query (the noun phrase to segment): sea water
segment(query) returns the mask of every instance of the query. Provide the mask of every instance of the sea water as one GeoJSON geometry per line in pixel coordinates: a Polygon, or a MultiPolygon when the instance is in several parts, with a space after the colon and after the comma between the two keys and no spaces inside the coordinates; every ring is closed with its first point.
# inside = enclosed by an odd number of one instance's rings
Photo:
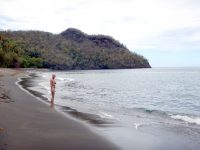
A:
{"type": "Polygon", "coordinates": [[[47,102],[50,100],[50,85],[49,81],[52,74],[56,74],[56,87],[55,106],[59,108],[59,110],[78,118],[97,128],[101,133],[123,149],[131,149],[135,148],[142,149],[198,149],[200,145],[200,68],[154,68],[152,69],[103,70],[88,70],[66,71],[29,71],[29,77],[23,79],[22,82],[23,87],[31,92],[35,93],[47,102]],[[169,144],[167,148],[162,146],[155,148],[159,144],[164,145],[169,144]],[[146,141],[146,146],[142,143],[146,141]],[[177,140],[172,140],[174,138],[177,140]],[[160,142],[155,142],[157,140],[160,142]]]}

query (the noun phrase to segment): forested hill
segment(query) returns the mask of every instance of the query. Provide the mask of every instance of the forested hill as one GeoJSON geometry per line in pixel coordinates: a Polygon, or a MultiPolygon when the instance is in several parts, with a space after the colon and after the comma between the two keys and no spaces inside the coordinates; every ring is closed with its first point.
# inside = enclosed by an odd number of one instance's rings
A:
{"type": "Polygon", "coordinates": [[[36,67],[56,69],[113,69],[136,68],[150,68],[148,60],[142,56],[135,53],[131,52],[122,44],[109,36],[99,35],[89,35],[77,29],[70,28],[59,34],[53,34],[48,32],[34,31],[0,31],[0,67],[36,67]]]}

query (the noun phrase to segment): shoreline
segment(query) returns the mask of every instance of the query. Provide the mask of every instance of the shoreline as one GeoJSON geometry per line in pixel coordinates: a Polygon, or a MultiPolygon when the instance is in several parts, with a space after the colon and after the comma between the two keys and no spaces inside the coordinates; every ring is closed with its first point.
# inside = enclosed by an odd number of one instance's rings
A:
{"type": "MultiPolygon", "coordinates": [[[[49,128],[49,124],[45,122],[50,122],[53,115],[55,118],[55,113],[62,117],[60,119],[56,118],[57,122],[50,126],[50,128],[54,128],[59,123],[63,131],[69,130],[71,134],[77,134],[77,131],[71,132],[68,126],[62,127],[66,122],[71,124],[75,123],[72,128],[77,125],[81,126],[81,130],[87,131],[83,136],[88,136],[88,133],[99,137],[101,141],[111,144],[112,146],[116,145],[118,148],[115,147],[110,149],[118,149],[131,150],[135,149],[146,150],[163,150],[167,149],[178,150],[180,149],[185,150],[195,150],[200,144],[198,139],[200,138],[199,130],[199,126],[194,123],[199,120],[196,120],[189,118],[189,122],[181,120],[184,115],[180,116],[177,114],[171,114],[170,112],[166,112],[144,108],[138,108],[132,109],[133,113],[129,115],[133,118],[122,118],[123,120],[109,124],[109,122],[103,122],[98,120],[98,113],[92,112],[82,109],[83,105],[77,105],[82,107],[77,107],[75,105],[71,105],[70,96],[68,97],[66,105],[59,104],[59,97],[56,102],[53,109],[50,108],[49,98],[47,95],[48,82],[46,79],[50,77],[46,74],[42,74],[43,70],[39,70],[41,74],[34,73],[34,70],[30,71],[25,69],[28,74],[23,74],[23,68],[21,74],[10,73],[11,75],[1,78],[0,79],[0,93],[1,91],[2,83],[6,83],[4,87],[5,91],[4,90],[5,95],[11,96],[15,96],[13,99],[8,100],[5,104],[0,102],[0,117],[3,119],[0,122],[0,150],[8,149],[17,149],[15,148],[7,148],[3,145],[6,138],[7,138],[7,134],[4,129],[6,127],[2,125],[4,120],[8,121],[12,120],[6,117],[17,108],[20,108],[22,113],[17,121],[20,123],[21,117],[26,116],[24,113],[30,114],[30,111],[34,111],[35,116],[31,116],[32,120],[25,118],[28,120],[28,124],[22,125],[23,128],[31,125],[30,122],[34,125],[32,127],[42,131],[49,135],[60,134],[60,128],[56,128],[56,132],[49,129],[47,133],[44,125],[49,128]],[[21,99],[18,99],[23,106],[11,107],[10,111],[1,110],[4,106],[15,105],[17,97],[23,97],[23,104],[21,99]],[[42,125],[35,124],[35,118],[38,119],[39,115],[42,119],[42,125]],[[24,95],[28,94],[31,99],[24,99],[24,96],[18,96],[20,93],[24,95]],[[43,99],[40,94],[49,99],[47,100],[43,99]],[[11,85],[13,92],[8,90],[11,85]],[[52,110],[52,114],[49,114],[48,110],[52,110]],[[64,118],[71,121],[62,121],[64,118]],[[23,81],[17,85],[20,79],[23,81]],[[170,116],[175,115],[175,119],[170,116]],[[44,81],[46,82],[43,84],[39,84],[44,81]],[[37,102],[38,103],[36,108],[35,106],[37,102]],[[39,111],[40,113],[35,113],[39,111]],[[8,87],[7,84],[10,84],[8,87]],[[44,87],[44,90],[41,88],[44,87]],[[20,92],[16,91],[20,90],[20,92]],[[45,115],[45,117],[41,116],[45,115]]],[[[76,80],[76,76],[64,76],[58,73],[58,80],[61,82],[67,80],[67,81],[76,80]]],[[[80,142],[80,137],[74,139],[78,145],[80,142]]],[[[65,149],[80,149],[78,148],[68,147],[65,149]]],[[[62,94],[60,91],[58,94],[62,98],[62,94]]],[[[60,149],[60,147],[55,147],[51,149],[60,149]]],[[[104,149],[100,148],[93,147],[92,149],[104,149]]],[[[13,129],[15,129],[17,125],[13,125],[13,129]]],[[[15,116],[20,113],[13,113],[15,116]]],[[[59,90],[63,86],[58,86],[59,90]]],[[[50,149],[44,147],[40,149],[50,149]]],[[[91,148],[79,148],[81,149],[89,149],[91,148]]],[[[2,71],[0,68],[0,77],[2,71]]],[[[110,113],[115,117],[117,115],[110,113]]],[[[28,136],[33,135],[30,132],[28,136]]],[[[17,131],[13,131],[13,133],[17,133],[17,131]]],[[[19,130],[18,125],[16,130],[19,130]]],[[[17,70],[10,70],[12,72],[17,70]]],[[[27,133],[31,131],[26,130],[27,133]]],[[[93,108],[95,105],[91,105],[93,108]]],[[[16,138],[12,139],[16,141],[16,138]]],[[[46,142],[47,140],[41,140],[46,142]]],[[[6,141],[12,141],[11,139],[6,141]]],[[[70,142],[67,146],[71,144],[70,142]]]]}
{"type": "MultiPolygon", "coordinates": [[[[82,112],[78,110],[67,106],[63,106],[55,104],[53,106],[55,110],[62,114],[63,115],[67,117],[69,117],[78,121],[81,121],[81,123],[86,123],[86,125],[91,124],[98,127],[106,127],[114,123],[114,120],[112,120],[112,121],[105,118],[102,118],[98,115],[82,112]]],[[[27,75],[24,77],[19,77],[17,81],[15,83],[21,90],[29,94],[48,106],[50,106],[50,102],[47,97],[43,96],[41,92],[36,91],[32,90],[30,90],[26,84],[27,81],[25,80],[30,80],[28,79],[33,77],[31,75],[27,75]],[[24,82],[25,83],[20,83],[20,82],[24,82]]],[[[31,85],[30,87],[32,87],[31,85]]]]}
{"type": "MultiPolygon", "coordinates": [[[[69,117],[76,120],[80,121],[83,123],[85,123],[91,127],[90,125],[92,125],[96,127],[107,127],[113,124],[116,120],[112,120],[107,118],[100,118],[102,117],[96,114],[93,114],[80,111],[74,108],[69,107],[67,106],[63,106],[56,104],[54,104],[54,109],[65,116],[69,117]]],[[[36,98],[36,99],[49,106],[50,104],[50,102],[47,97],[43,96],[42,92],[37,91],[29,89],[29,87],[32,87],[31,83],[29,83],[30,81],[33,77],[30,73],[29,75],[26,75],[26,77],[22,77],[18,78],[18,82],[17,80],[16,83],[19,87],[21,89],[32,96],[36,98]]]]}
{"type": "MultiPolygon", "coordinates": [[[[122,118],[123,120],[110,125],[105,128],[92,126],[95,124],[90,125],[90,121],[88,125],[88,121],[87,118],[84,120],[89,127],[94,127],[94,131],[99,130],[100,135],[103,135],[121,148],[125,150],[139,149],[144,150],[150,150],[171,149],[176,150],[180,149],[185,150],[189,149],[194,150],[196,149],[195,145],[199,145],[198,141],[192,141],[189,139],[199,139],[198,131],[199,127],[194,124],[192,124],[179,120],[171,118],[171,115],[175,115],[167,111],[156,110],[147,108],[140,107],[126,110],[130,113],[131,118],[124,115],[122,118]],[[195,129],[193,125],[198,128],[195,129]]],[[[31,79],[22,79],[25,81],[23,85],[29,89],[32,94],[32,90],[39,92],[46,97],[48,97],[46,93],[48,92],[48,83],[45,78],[50,77],[51,73],[37,72],[32,75],[30,74],[31,79]],[[41,82],[44,84],[37,84],[41,82]]],[[[68,90],[66,87],[74,88],[75,87],[77,90],[72,90],[76,93],[78,89],[81,84],[80,79],[84,79],[87,80],[91,73],[97,73],[100,71],[89,71],[86,78],[77,78],[82,71],[75,73],[73,71],[68,73],[58,72],[57,76],[58,82],[66,81],[65,89],[62,85],[63,90],[58,86],[59,90],[63,91],[68,90]],[[71,84],[75,84],[75,86],[70,87],[71,84]]],[[[94,115],[94,114],[99,115],[96,111],[88,111],[84,105],[89,98],[94,98],[96,96],[88,97],[87,93],[82,105],[79,105],[79,103],[71,104],[71,100],[79,100],[77,96],[73,97],[73,92],[71,96],[66,97],[69,101],[65,103],[65,99],[61,92],[56,96],[61,95],[57,100],[56,103],[61,105],[57,106],[62,106],[67,109],[65,114],[69,115],[69,111],[68,107],[70,107],[76,111],[80,111],[94,115]],[[75,97],[78,99],[73,99],[75,97]],[[58,102],[64,102],[62,103],[58,102]]],[[[120,115],[113,114],[108,111],[102,111],[108,113],[115,117],[119,117],[122,112],[117,113],[120,115]]],[[[79,112],[74,114],[76,114],[75,119],[81,120],[79,112]]],[[[86,94],[88,90],[85,87],[90,87],[90,85],[83,85],[82,89],[86,89],[85,92],[86,94]]],[[[94,109],[95,103],[94,105],[91,103],[90,107],[94,109]]],[[[96,82],[96,78],[94,79],[92,84],[96,82]]],[[[78,93],[82,93],[79,90],[78,93]]],[[[58,110],[62,112],[64,110],[58,110]]],[[[106,79],[107,77],[102,79],[106,79]]],[[[100,111],[103,109],[99,109],[100,111]]]]}
{"type": "Polygon", "coordinates": [[[1,120],[0,125],[0,149],[16,149],[24,150],[27,149],[31,150],[34,149],[43,150],[60,149],[58,150],[67,149],[94,149],[98,150],[105,149],[109,150],[120,149],[103,137],[92,132],[87,126],[82,123],[63,115],[43,102],[36,100],[35,101],[36,97],[31,95],[23,90],[16,84],[17,78],[22,76],[25,73],[22,71],[7,69],[0,69],[0,89],[1,95],[4,93],[6,101],[1,98],[0,107],[0,116],[1,120]]]}

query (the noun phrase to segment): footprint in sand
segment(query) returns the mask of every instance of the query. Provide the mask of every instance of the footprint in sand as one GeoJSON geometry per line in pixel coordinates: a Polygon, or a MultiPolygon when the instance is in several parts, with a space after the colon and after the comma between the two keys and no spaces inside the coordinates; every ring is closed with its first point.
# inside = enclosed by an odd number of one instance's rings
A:
{"type": "Polygon", "coordinates": [[[7,103],[14,102],[14,100],[11,100],[10,97],[3,93],[1,93],[0,100],[0,102],[7,103]]]}
{"type": "Polygon", "coordinates": [[[3,132],[4,130],[5,129],[0,127],[0,132],[3,132]]]}

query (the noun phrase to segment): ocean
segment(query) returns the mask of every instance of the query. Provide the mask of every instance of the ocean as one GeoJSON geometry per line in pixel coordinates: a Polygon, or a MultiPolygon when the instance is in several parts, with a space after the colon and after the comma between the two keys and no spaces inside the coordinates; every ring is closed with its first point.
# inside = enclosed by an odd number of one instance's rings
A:
{"type": "Polygon", "coordinates": [[[153,68],[149,69],[134,69],[112,70],[87,70],[65,71],[45,71],[31,70],[27,71],[30,76],[20,79],[20,85],[25,89],[48,104],[50,99],[50,92],[49,81],[52,74],[56,74],[56,86],[55,109],[84,122],[93,128],[94,131],[104,136],[124,150],[141,149],[153,150],[160,149],[168,149],[197,150],[200,146],[200,68],[153,68]]]}

